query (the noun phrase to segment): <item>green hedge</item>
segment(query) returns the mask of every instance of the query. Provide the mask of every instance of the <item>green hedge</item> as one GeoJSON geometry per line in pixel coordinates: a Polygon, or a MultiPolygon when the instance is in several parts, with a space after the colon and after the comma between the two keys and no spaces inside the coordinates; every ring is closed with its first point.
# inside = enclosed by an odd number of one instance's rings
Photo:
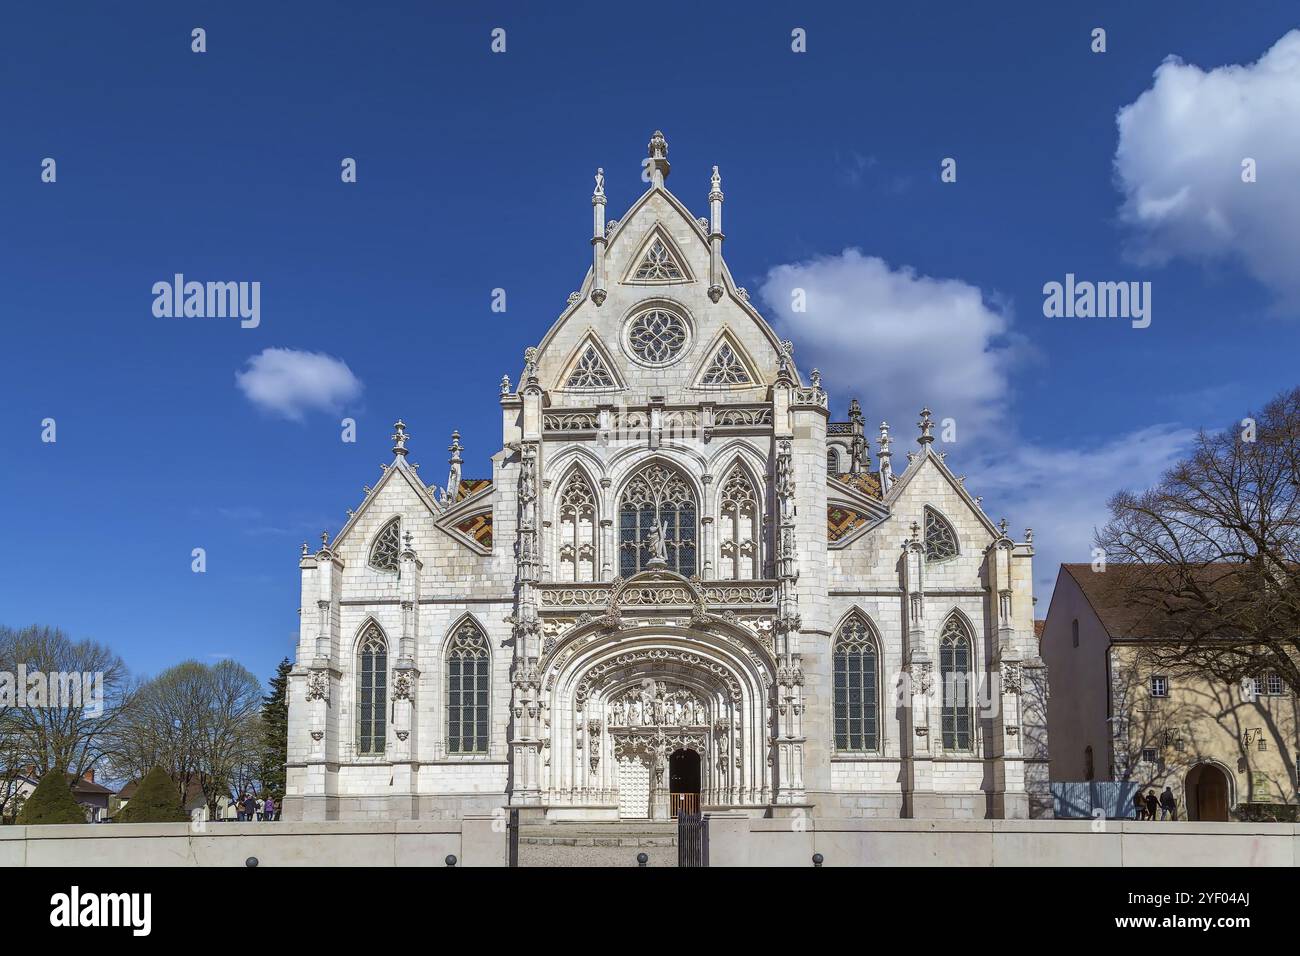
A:
{"type": "Polygon", "coordinates": [[[128,800],[127,805],[116,817],[117,822],[130,823],[184,822],[188,819],[181,805],[179,792],[176,785],[161,767],[155,767],[141,780],[134,793],[128,800]]]}
{"type": "Polygon", "coordinates": [[[31,796],[25,801],[17,819],[17,825],[83,824],[87,822],[85,810],[77,803],[71,791],[71,783],[65,773],[50,770],[42,776],[31,796]]]}
{"type": "Polygon", "coordinates": [[[1299,808],[1295,805],[1290,804],[1256,803],[1246,803],[1237,805],[1232,814],[1235,820],[1242,822],[1297,822],[1297,812],[1299,808]]]}

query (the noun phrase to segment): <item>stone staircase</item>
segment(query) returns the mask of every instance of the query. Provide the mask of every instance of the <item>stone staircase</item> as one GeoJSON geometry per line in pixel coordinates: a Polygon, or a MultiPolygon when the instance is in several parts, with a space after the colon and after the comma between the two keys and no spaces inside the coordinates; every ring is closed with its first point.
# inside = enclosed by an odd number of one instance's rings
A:
{"type": "Polygon", "coordinates": [[[677,866],[677,831],[675,822],[621,821],[605,823],[573,822],[520,825],[518,844],[518,865],[538,867],[638,866],[636,855],[644,852],[649,858],[647,866],[677,866]]]}

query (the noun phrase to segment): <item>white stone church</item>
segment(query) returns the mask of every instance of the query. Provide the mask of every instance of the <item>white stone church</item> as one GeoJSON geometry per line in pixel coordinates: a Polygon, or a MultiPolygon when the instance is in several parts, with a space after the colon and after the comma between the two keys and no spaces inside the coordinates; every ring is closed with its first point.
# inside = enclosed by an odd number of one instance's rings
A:
{"type": "Polygon", "coordinates": [[[668,188],[668,144],[657,131],[648,144],[649,187],[618,220],[607,219],[603,171],[595,175],[591,268],[541,342],[526,351],[518,386],[501,379],[501,448],[478,468],[463,465],[459,435],[453,436],[447,486],[427,485],[408,458],[406,425],[396,423],[392,462],[338,535],[302,558],[301,636],[290,691],[287,819],[426,819],[517,808],[528,819],[595,821],[668,818],[680,810],[738,810],[758,816],[1026,817],[1046,790],[1045,677],[1033,632],[1032,534],[1017,542],[991,520],[935,448],[930,411],[922,411],[915,446],[898,460],[883,422],[873,456],[857,401],[844,421],[832,421],[818,371],[805,375],[723,262],[723,191],[714,166],[706,216],[696,217],[668,188]]]}

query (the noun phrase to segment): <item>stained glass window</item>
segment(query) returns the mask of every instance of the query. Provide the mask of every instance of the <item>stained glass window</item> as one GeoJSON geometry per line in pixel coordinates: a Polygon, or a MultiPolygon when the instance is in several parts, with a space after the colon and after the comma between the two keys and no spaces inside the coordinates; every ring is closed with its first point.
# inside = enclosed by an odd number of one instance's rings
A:
{"type": "Polygon", "coordinates": [[[574,389],[599,389],[616,387],[616,383],[600,354],[593,344],[588,343],[565,384],[565,388],[574,389]]]}
{"type": "Polygon", "coordinates": [[[752,380],[748,371],[736,354],[730,343],[724,342],[715,354],[713,359],[701,378],[701,385],[730,385],[751,384],[752,380]]]}
{"type": "Polygon", "coordinates": [[[668,281],[685,279],[685,274],[663,241],[657,237],[647,251],[634,275],[634,279],[645,281],[668,281]]]}
{"type": "Polygon", "coordinates": [[[941,705],[941,725],[943,748],[950,750],[966,751],[972,749],[973,742],[972,733],[973,719],[972,706],[972,644],[970,636],[959,619],[955,615],[947,620],[941,633],[940,649],[941,705]]]}
{"type": "Polygon", "coordinates": [[[369,564],[372,568],[383,571],[395,571],[399,570],[400,536],[400,518],[394,518],[385,525],[378,533],[371,548],[369,559],[369,564]]]}
{"type": "Polygon", "coordinates": [[[590,486],[583,474],[575,470],[563,486],[558,502],[558,579],[562,581],[591,581],[595,579],[596,539],[595,499],[590,486]]]}
{"type": "Polygon", "coordinates": [[[833,656],[833,701],[836,750],[848,752],[876,751],[879,747],[879,696],[877,646],[869,625],[860,615],[854,614],[843,623],[836,639],[833,656]]]}
{"type": "Polygon", "coordinates": [[[457,629],[448,647],[447,658],[448,685],[447,694],[447,749],[450,754],[483,754],[488,752],[489,738],[490,671],[490,653],[486,636],[473,622],[465,621],[457,629]]]}
{"type": "Polygon", "coordinates": [[[385,753],[387,702],[387,651],[385,639],[379,627],[372,622],[363,634],[358,650],[357,687],[358,754],[376,755],[385,753]]]}
{"type": "Polygon", "coordinates": [[[628,344],[632,353],[644,363],[652,365],[663,365],[674,361],[680,354],[687,340],[687,330],[684,321],[676,314],[660,309],[654,309],[642,313],[634,319],[628,333],[628,344]]]}
{"type": "Polygon", "coordinates": [[[925,522],[924,538],[927,562],[933,563],[955,557],[958,553],[956,534],[950,524],[932,508],[925,507],[925,522]]]}
{"type": "Polygon", "coordinates": [[[667,567],[688,577],[695,575],[697,566],[697,505],[691,487],[678,472],[654,462],[629,481],[623,492],[620,504],[620,575],[627,578],[646,568],[654,555],[654,539],[657,534],[663,538],[667,567]]]}

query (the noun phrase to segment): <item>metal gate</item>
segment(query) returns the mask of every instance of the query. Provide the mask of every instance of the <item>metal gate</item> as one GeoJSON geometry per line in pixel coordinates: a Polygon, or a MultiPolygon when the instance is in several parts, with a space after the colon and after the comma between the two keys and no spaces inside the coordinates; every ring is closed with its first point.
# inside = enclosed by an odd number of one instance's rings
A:
{"type": "Polygon", "coordinates": [[[701,812],[689,813],[684,810],[679,810],[677,818],[678,867],[705,867],[709,866],[708,849],[708,828],[707,819],[701,812]]]}

